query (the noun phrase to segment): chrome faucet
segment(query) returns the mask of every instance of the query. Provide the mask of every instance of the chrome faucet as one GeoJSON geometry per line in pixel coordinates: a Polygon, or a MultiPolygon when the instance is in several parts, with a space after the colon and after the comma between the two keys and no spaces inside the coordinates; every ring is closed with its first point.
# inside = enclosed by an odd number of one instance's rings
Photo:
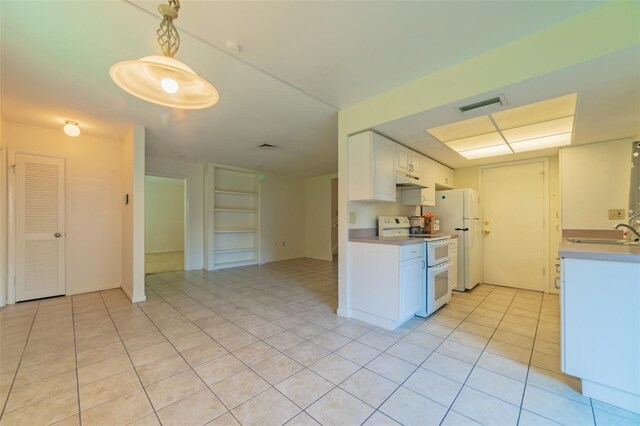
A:
{"type": "Polygon", "coordinates": [[[617,225],[616,224],[615,229],[619,229],[621,227],[627,228],[628,229],[634,233],[637,238],[636,237],[636,241],[640,240],[640,232],[633,227],[627,224],[621,223],[617,225]]]}

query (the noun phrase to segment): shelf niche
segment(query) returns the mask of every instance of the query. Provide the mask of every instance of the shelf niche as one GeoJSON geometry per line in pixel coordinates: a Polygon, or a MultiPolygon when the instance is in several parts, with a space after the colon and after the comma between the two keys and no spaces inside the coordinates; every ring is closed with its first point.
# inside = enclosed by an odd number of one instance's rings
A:
{"type": "Polygon", "coordinates": [[[213,258],[213,269],[219,269],[240,266],[259,264],[259,194],[260,186],[254,171],[230,168],[219,166],[214,166],[213,179],[213,245],[211,254],[213,258]]]}

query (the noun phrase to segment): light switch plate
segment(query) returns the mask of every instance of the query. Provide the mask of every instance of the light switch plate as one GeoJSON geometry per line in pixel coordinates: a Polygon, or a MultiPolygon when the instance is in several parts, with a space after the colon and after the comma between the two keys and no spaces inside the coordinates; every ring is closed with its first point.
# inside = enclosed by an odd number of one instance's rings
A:
{"type": "Polygon", "coordinates": [[[608,212],[608,219],[611,220],[624,220],[625,216],[625,209],[609,209],[608,212]]]}
{"type": "Polygon", "coordinates": [[[357,221],[357,219],[356,212],[352,211],[353,212],[349,212],[349,221],[351,224],[355,224],[357,221]]]}

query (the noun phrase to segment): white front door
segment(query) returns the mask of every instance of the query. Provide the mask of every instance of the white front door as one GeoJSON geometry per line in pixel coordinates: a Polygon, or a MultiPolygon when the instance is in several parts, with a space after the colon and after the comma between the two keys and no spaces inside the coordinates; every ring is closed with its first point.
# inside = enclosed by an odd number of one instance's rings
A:
{"type": "Polygon", "coordinates": [[[481,197],[483,214],[482,219],[484,235],[483,240],[483,283],[542,291],[546,290],[545,279],[545,247],[547,230],[545,226],[545,202],[546,194],[544,182],[544,163],[541,161],[514,165],[499,166],[481,169],[482,192],[481,197]]]}
{"type": "Polygon", "coordinates": [[[15,244],[16,302],[65,294],[65,250],[64,159],[21,154],[16,154],[15,177],[15,244]]]}

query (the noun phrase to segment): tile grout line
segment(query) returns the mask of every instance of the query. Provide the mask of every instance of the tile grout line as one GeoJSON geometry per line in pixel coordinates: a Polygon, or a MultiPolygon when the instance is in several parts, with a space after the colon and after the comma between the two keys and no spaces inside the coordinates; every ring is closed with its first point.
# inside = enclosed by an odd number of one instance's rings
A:
{"type": "Polygon", "coordinates": [[[520,405],[518,413],[518,416],[516,424],[519,424],[521,415],[523,408],[523,404],[525,396],[527,389],[529,375],[531,368],[531,364],[533,356],[535,349],[536,338],[541,316],[542,308],[544,301],[544,292],[542,298],[538,312],[536,323],[535,331],[533,339],[533,343],[527,366],[527,372],[525,376],[525,380],[524,384],[523,393],[520,401],[520,405]]]}
{"type": "MultiPolygon", "coordinates": [[[[121,335],[108,307],[104,300],[102,292],[98,292],[101,300],[103,304],[112,323],[121,342],[125,348],[125,351],[130,362],[133,370],[150,404],[159,423],[162,424],[144,385],[143,384],[135,367],[135,366],[125,345],[121,335]]],[[[133,421],[140,420],[137,419],[133,421]]],[[[117,397],[112,399],[119,398],[117,397]]],[[[143,418],[147,416],[143,416],[143,418]]]]}
{"type": "MultiPolygon", "coordinates": [[[[302,365],[303,369],[297,371],[286,377],[275,385],[273,385],[265,380],[263,377],[250,366],[246,364],[241,360],[235,356],[232,351],[227,351],[233,356],[255,374],[256,374],[261,377],[261,379],[268,383],[270,387],[259,393],[253,396],[247,400],[243,402],[237,406],[232,409],[234,409],[243,404],[252,400],[268,390],[272,388],[285,398],[291,402],[297,407],[300,408],[301,412],[304,412],[309,415],[309,413],[306,413],[306,408],[308,408],[320,399],[333,390],[339,386],[319,375],[315,372],[297,361],[286,354],[285,351],[281,351],[277,348],[274,347],[270,345],[262,339],[256,336],[253,336],[257,338],[258,338],[260,342],[262,342],[276,350],[279,354],[283,355],[297,363],[301,365],[302,365]],[[291,400],[287,395],[285,395],[277,389],[276,385],[281,383],[295,375],[304,370],[308,370],[322,378],[333,385],[333,387],[328,391],[319,397],[310,404],[305,408],[299,406],[296,402],[291,400]]],[[[213,339],[216,343],[220,344],[217,340],[207,334],[201,327],[194,323],[185,316],[180,312],[176,310],[178,312],[188,321],[192,323],[203,332],[213,339]]],[[[154,291],[154,293],[166,303],[170,306],[175,310],[175,307],[162,296],[158,294],[158,293],[154,291]]],[[[331,350],[328,354],[321,358],[315,361],[314,363],[319,361],[336,352],[331,350]]],[[[214,314],[222,316],[222,317],[236,325],[235,323],[222,315],[216,313],[216,312],[209,308],[206,308],[210,310],[215,313],[214,314]]],[[[299,344],[299,345],[305,343],[305,342],[309,342],[314,343],[310,340],[305,338],[305,337],[297,335],[302,338],[306,341],[299,344]]],[[[176,289],[176,290],[181,292],[182,293],[187,297],[194,299],[188,294],[183,292],[183,291],[176,289]]],[[[208,386],[214,394],[219,399],[220,399],[214,391],[208,386]]],[[[278,355],[274,355],[273,357],[270,357],[262,361],[261,362],[274,357],[278,355]]],[[[234,417],[235,419],[235,415],[231,412],[233,410],[228,410],[234,417]]],[[[337,354],[335,355],[341,358],[346,359],[337,354]]],[[[284,330],[287,331],[291,332],[290,330],[286,329],[284,330]]],[[[298,346],[298,345],[295,345],[291,348],[298,346]]],[[[226,404],[223,403],[224,406],[227,407],[226,404]]],[[[271,322],[271,321],[265,319],[266,321],[271,322]]],[[[311,322],[304,320],[308,323],[310,323],[311,322]]],[[[347,359],[347,361],[351,362],[353,361],[351,361],[347,359]]],[[[364,367],[361,366],[359,370],[364,367]]],[[[228,302],[232,304],[234,303],[232,302],[228,302]]],[[[352,339],[351,339],[351,341],[356,341],[352,339]]],[[[331,330],[327,330],[326,332],[330,331],[331,330]]],[[[243,347],[249,346],[250,345],[247,345],[243,347]]],[[[290,347],[286,350],[291,349],[290,347]]],[[[352,374],[352,375],[356,373],[357,371],[352,374]]],[[[339,347],[336,351],[340,349],[339,347]]],[[[242,347],[240,348],[237,349],[242,349],[242,347]]],[[[151,318],[149,318],[152,322],[151,318]]],[[[297,416],[299,413],[295,415],[297,416]]],[[[163,278],[158,277],[161,279],[163,278]]],[[[170,283],[167,284],[171,285],[170,283]]],[[[171,286],[174,288],[176,287],[171,286]]],[[[238,326],[241,328],[243,327],[238,326]]],[[[345,337],[346,339],[346,336],[342,336],[345,337]]],[[[220,346],[224,347],[223,345],[220,346]]],[[[291,420],[290,418],[288,421],[291,420]]],[[[242,309],[244,308],[239,308],[242,309]]],[[[294,314],[289,314],[292,315],[294,314]]],[[[222,379],[225,380],[227,379],[222,379]]]]}
{"type": "MultiPolygon", "coordinates": [[[[436,351],[447,339],[458,327],[465,319],[469,317],[473,311],[468,312],[464,319],[460,321],[460,323],[454,328],[452,330],[445,338],[438,336],[433,335],[427,332],[423,333],[436,337],[441,338],[442,342],[435,346],[427,358],[418,365],[416,367],[408,377],[404,380],[399,385],[378,407],[373,407],[375,408],[374,412],[370,416],[365,419],[365,422],[378,411],[380,407],[386,403],[388,399],[396,393],[398,389],[400,389],[413,374],[421,368],[422,364],[428,360],[431,355],[436,352],[436,351]]],[[[444,407],[444,405],[440,403],[422,395],[421,394],[410,389],[406,388],[410,391],[416,393],[421,396],[439,405],[444,407]]],[[[409,334],[417,329],[421,324],[413,328],[408,334],[404,336],[399,340],[401,341],[409,334]]],[[[484,301],[493,290],[493,289],[482,298],[482,300],[477,306],[484,301]]],[[[397,420],[383,412],[380,412],[384,415],[388,417],[397,422],[397,420]]],[[[449,407],[446,406],[447,410],[444,415],[442,421],[445,418],[449,411],[449,407]]],[[[422,324],[428,323],[428,319],[424,321],[423,320],[422,324]]],[[[416,365],[407,361],[405,361],[411,364],[416,365]]],[[[388,354],[390,357],[394,355],[388,354]]],[[[459,297],[461,296],[457,296],[456,299],[459,297]]],[[[438,373],[433,372],[437,375],[438,373]]],[[[430,350],[432,349],[424,348],[430,350]]],[[[451,406],[454,403],[452,402],[451,406]]],[[[462,312],[464,311],[459,311],[462,312]]],[[[409,343],[411,342],[406,342],[409,343]]],[[[455,397],[454,400],[455,402],[455,397]]]]}
{"type": "MultiPolygon", "coordinates": [[[[189,367],[189,368],[204,384],[220,402],[227,411],[219,416],[210,420],[214,420],[222,416],[227,412],[231,414],[234,418],[234,419],[238,420],[235,416],[227,406],[222,400],[195,370],[194,366],[193,366],[186,360],[182,354],[174,345],[170,340],[164,333],[155,323],[147,313],[143,307],[138,307],[143,313],[166,340],[176,351],[178,355],[182,358],[189,367]]],[[[163,296],[159,295],[158,293],[151,289],[151,291],[157,295],[157,296],[174,309],[173,305],[166,301],[163,296]]],[[[202,333],[204,330],[187,318],[183,314],[176,310],[181,315],[188,321],[195,325],[202,333]]],[[[168,405],[169,406],[177,402],[187,398],[193,395],[198,392],[195,392],[191,394],[179,399],[168,405]]],[[[176,376],[184,372],[180,372],[170,376],[168,376],[153,383],[157,383],[168,378],[176,376]]],[[[219,342],[207,334],[211,339],[224,348],[219,342]]],[[[156,411],[155,407],[152,402],[152,407],[154,408],[154,412],[156,411]]],[[[208,360],[198,365],[204,364],[209,361],[208,360]]],[[[234,356],[237,360],[242,363],[242,361],[234,356]]],[[[222,355],[213,359],[219,358],[225,355],[222,355]]],[[[233,355],[230,351],[227,352],[232,355],[233,355]]],[[[247,365],[243,363],[245,366],[247,365]]]]}
{"type": "Polygon", "coordinates": [[[10,397],[13,390],[14,384],[16,379],[28,344],[30,336],[34,326],[36,317],[39,311],[41,303],[39,300],[38,304],[34,313],[26,340],[20,356],[20,359],[16,368],[14,376],[11,382],[10,388],[0,414],[0,419],[4,418],[5,411],[10,397]]]}
{"type": "Polygon", "coordinates": [[[72,327],[74,342],[74,355],[76,383],[77,398],[78,412],[79,425],[82,426],[82,422],[83,422],[81,413],[80,398],[80,387],[78,365],[78,359],[77,346],[75,324],[74,302],[74,298],[75,297],[71,296],[71,307],[72,327]]]}
{"type": "MultiPolygon", "coordinates": [[[[464,381],[453,399],[449,405],[445,414],[439,424],[441,425],[451,410],[457,399],[464,388],[466,383],[476,367],[478,362],[503,319],[512,303],[518,291],[515,292],[507,308],[502,315],[499,322],[491,335],[485,344],[464,381]]],[[[434,350],[436,353],[437,348],[445,342],[451,334],[453,334],[464,321],[494,292],[496,287],[494,286],[482,299],[453,330],[434,350]]],[[[461,413],[465,418],[467,416],[461,413]]]]}
{"type": "MultiPolygon", "coordinates": [[[[303,366],[303,369],[297,371],[286,377],[275,385],[270,384],[272,383],[266,382],[268,383],[270,387],[259,393],[253,396],[247,400],[243,402],[237,406],[232,409],[234,409],[243,404],[252,400],[268,390],[272,388],[285,398],[291,402],[303,412],[313,418],[310,414],[306,412],[306,409],[313,405],[314,404],[323,397],[330,392],[339,387],[339,386],[319,375],[318,376],[324,378],[322,379],[326,380],[334,386],[324,394],[320,396],[305,408],[301,407],[295,402],[290,399],[287,395],[285,395],[277,389],[276,385],[281,383],[302,371],[307,370],[311,371],[314,374],[319,374],[308,368],[308,366],[305,366],[299,363],[294,359],[293,359],[286,354],[278,349],[270,345],[262,339],[258,338],[262,342],[272,347],[281,354],[285,356],[303,366]]],[[[263,380],[265,379],[250,366],[246,364],[241,360],[236,357],[231,351],[227,351],[250,370],[254,373],[261,377],[263,380]]],[[[154,291],[154,293],[166,303],[174,309],[175,309],[171,303],[167,301],[166,300],[165,298],[154,291]]],[[[330,353],[316,361],[314,363],[323,359],[330,355],[335,353],[335,351],[330,351],[330,353]]],[[[197,327],[203,332],[208,335],[204,330],[187,318],[185,317],[186,319],[192,323],[197,327]]],[[[350,375],[342,381],[346,380],[358,371],[363,368],[364,368],[364,366],[360,366],[360,367],[357,371],[350,375]]],[[[185,293],[180,290],[176,289],[177,290],[183,293],[185,296],[193,299],[191,296],[186,293],[185,293]]],[[[298,336],[306,340],[305,341],[313,343],[312,341],[301,336],[298,336]]],[[[235,415],[232,412],[232,410],[228,409],[228,412],[232,414],[233,415],[235,419],[235,415]]],[[[208,386],[214,394],[219,399],[220,399],[214,391],[208,386]]],[[[341,358],[345,359],[347,358],[342,357],[338,354],[335,355],[341,358]]],[[[210,336],[208,337],[210,337],[219,344],[221,344],[219,342],[210,336]]],[[[224,404],[221,399],[221,401],[225,407],[226,408],[227,408],[226,404],[224,404]]],[[[184,317],[184,314],[183,314],[178,311],[183,317],[184,317]]],[[[223,314],[222,316],[226,319],[228,320],[223,314]]],[[[351,339],[351,341],[356,341],[353,339],[351,339]]],[[[351,361],[347,359],[347,361],[351,362],[353,361],[351,361]]],[[[286,420],[290,422],[291,419],[286,420]]],[[[214,314],[218,315],[215,311],[214,314]]],[[[234,324],[233,321],[229,320],[231,322],[234,324]]],[[[268,359],[273,358],[273,357],[269,357],[271,358],[266,358],[268,359]]],[[[248,344],[244,347],[249,346],[248,344]]],[[[296,345],[292,347],[299,346],[297,345],[296,345]]],[[[339,347],[336,351],[340,349],[339,347]]],[[[274,355],[274,358],[276,356],[278,355],[274,355]]],[[[284,330],[287,331],[291,331],[289,330],[284,330]]],[[[230,302],[228,303],[232,303],[234,302],[230,302]]],[[[206,308],[210,310],[212,309],[206,308]]],[[[152,322],[151,318],[149,318],[152,322]]],[[[272,321],[266,320],[270,322],[272,321]]],[[[299,413],[295,415],[297,416],[299,413]]],[[[163,278],[158,277],[161,279],[163,278]]],[[[220,345],[223,347],[225,346],[220,345]]],[[[239,349],[243,348],[241,347],[242,348],[237,348],[239,349]]],[[[354,396],[355,398],[355,395],[351,395],[354,396]]],[[[301,344],[305,342],[300,343],[301,344]]],[[[329,331],[331,330],[326,330],[329,331]]],[[[347,336],[342,336],[345,337],[347,336]]]]}

